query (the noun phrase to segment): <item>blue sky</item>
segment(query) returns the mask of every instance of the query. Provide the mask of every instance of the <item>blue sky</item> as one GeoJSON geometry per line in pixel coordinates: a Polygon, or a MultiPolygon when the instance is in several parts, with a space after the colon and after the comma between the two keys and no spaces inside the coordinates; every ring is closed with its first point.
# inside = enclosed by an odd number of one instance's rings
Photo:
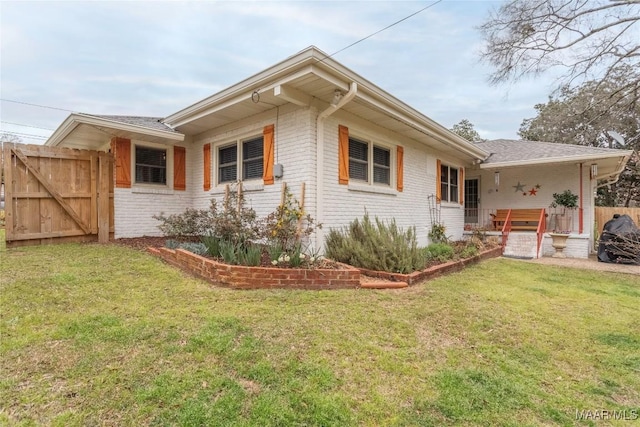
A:
{"type": "MultiPolygon", "coordinates": [[[[331,54],[435,2],[398,2],[376,1],[358,2],[300,1],[260,2],[116,2],[62,1],[40,2],[2,0],[0,4],[0,99],[0,123],[2,131],[48,137],[70,112],[21,104],[28,103],[93,114],[166,116],[263,70],[311,45],[331,54]]],[[[469,119],[484,139],[515,138],[522,119],[535,116],[534,105],[546,101],[553,88],[553,79],[549,76],[496,87],[489,86],[486,79],[492,68],[478,61],[482,42],[477,29],[491,8],[499,6],[499,1],[443,1],[413,17],[334,56],[337,61],[448,128],[462,119],[469,119]]],[[[44,139],[35,139],[22,135],[23,142],[44,144],[44,139]]]]}

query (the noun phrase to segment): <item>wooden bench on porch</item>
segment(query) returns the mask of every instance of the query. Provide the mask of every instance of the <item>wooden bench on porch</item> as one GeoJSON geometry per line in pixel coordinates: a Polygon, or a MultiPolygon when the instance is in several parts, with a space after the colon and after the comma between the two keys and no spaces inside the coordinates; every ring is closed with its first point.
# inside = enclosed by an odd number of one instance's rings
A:
{"type": "MultiPolygon", "coordinates": [[[[511,209],[511,231],[537,231],[540,220],[541,212],[545,209],[511,209]]],[[[492,214],[492,224],[495,230],[502,230],[506,220],[509,210],[510,209],[497,209],[495,214],[492,214]]]]}

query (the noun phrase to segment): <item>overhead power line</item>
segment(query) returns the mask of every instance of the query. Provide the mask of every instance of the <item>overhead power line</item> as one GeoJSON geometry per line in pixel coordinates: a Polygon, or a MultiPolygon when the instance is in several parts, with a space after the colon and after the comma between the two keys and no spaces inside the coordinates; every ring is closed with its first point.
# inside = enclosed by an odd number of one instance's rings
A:
{"type": "Polygon", "coordinates": [[[0,121],[0,123],[8,124],[18,126],[27,127],[36,129],[40,129],[45,130],[52,131],[55,129],[40,127],[39,126],[27,125],[13,122],[5,121],[0,121]]]}
{"type": "Polygon", "coordinates": [[[49,138],[47,136],[37,135],[25,133],[9,131],[4,130],[0,129],[0,134],[8,134],[16,136],[31,138],[36,139],[41,139],[45,140],[49,138]]]}
{"type": "Polygon", "coordinates": [[[444,0],[438,0],[434,2],[415,12],[389,25],[365,37],[360,39],[337,51],[333,53],[324,59],[330,58],[374,36],[402,22],[409,19],[414,16],[430,8],[443,1],[444,0]]]}
{"type": "Polygon", "coordinates": [[[42,108],[44,108],[74,113],[77,112],[72,110],[56,107],[54,107],[37,104],[20,101],[13,100],[2,98],[0,98],[0,101],[31,106],[42,108]]]}

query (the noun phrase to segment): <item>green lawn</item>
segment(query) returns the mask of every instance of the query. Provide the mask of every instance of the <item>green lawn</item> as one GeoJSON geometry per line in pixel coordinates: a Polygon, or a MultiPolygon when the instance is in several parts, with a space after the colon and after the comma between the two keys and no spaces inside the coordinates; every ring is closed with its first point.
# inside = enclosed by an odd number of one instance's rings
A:
{"type": "Polygon", "coordinates": [[[637,276],[558,268],[502,259],[490,260],[461,272],[403,290],[281,291],[234,291],[213,287],[169,267],[147,254],[113,245],[60,245],[12,249],[0,253],[0,425],[188,425],[286,426],[291,425],[442,426],[634,425],[628,421],[576,421],[576,411],[615,410],[631,419],[640,406],[640,286],[637,276]]]}

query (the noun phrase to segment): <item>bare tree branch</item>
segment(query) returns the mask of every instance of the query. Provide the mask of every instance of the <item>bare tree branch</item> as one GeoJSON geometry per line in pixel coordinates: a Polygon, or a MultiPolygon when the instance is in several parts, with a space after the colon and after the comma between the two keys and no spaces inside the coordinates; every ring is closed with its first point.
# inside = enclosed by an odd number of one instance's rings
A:
{"type": "MultiPolygon", "coordinates": [[[[566,71],[558,86],[582,83],[589,80],[608,77],[617,67],[629,66],[640,70],[640,0],[511,0],[492,12],[480,29],[486,43],[481,58],[496,68],[489,79],[492,84],[515,81],[529,75],[537,75],[553,67],[565,67],[566,71]]],[[[636,103],[638,94],[636,90],[636,103]]]]}

